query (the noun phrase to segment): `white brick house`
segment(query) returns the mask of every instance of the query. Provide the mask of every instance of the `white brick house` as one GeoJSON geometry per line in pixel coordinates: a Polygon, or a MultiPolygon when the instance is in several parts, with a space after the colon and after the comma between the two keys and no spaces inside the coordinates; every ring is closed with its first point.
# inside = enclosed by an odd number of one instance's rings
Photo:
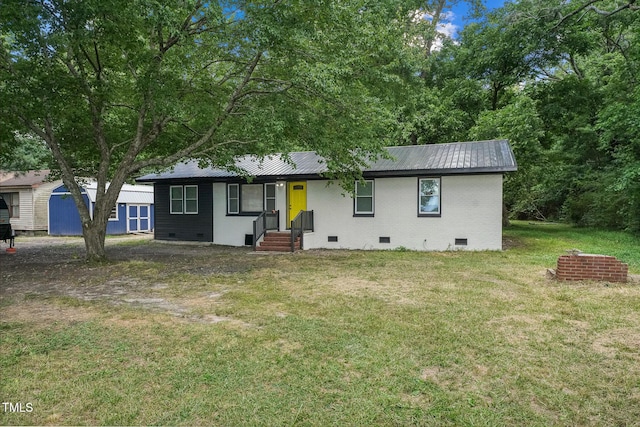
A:
{"type": "Polygon", "coordinates": [[[292,228],[291,221],[305,215],[303,248],[380,249],[440,250],[457,249],[480,250],[500,250],[502,246],[502,190],[503,174],[518,169],[511,147],[506,140],[485,141],[387,148],[391,159],[379,159],[363,171],[363,180],[356,183],[355,195],[348,195],[338,184],[323,177],[326,167],[322,158],[312,152],[289,153],[294,166],[277,157],[267,158],[261,161],[249,156],[237,160],[236,166],[245,170],[254,177],[250,183],[234,172],[218,169],[199,169],[196,161],[179,164],[168,172],[143,176],[137,181],[154,183],[156,207],[156,239],[165,240],[204,241],[223,245],[242,246],[263,238],[263,228],[285,230],[292,228]],[[258,228],[253,227],[257,218],[261,218],[258,228]]]}

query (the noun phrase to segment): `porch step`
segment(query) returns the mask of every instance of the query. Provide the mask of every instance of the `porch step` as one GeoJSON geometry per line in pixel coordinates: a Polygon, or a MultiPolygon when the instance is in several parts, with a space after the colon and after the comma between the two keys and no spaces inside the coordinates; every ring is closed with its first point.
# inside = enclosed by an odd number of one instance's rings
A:
{"type": "MultiPolygon", "coordinates": [[[[291,234],[287,232],[269,232],[265,234],[264,238],[256,248],[257,251],[266,251],[291,252],[291,234]]],[[[295,240],[294,246],[295,250],[300,250],[300,240],[299,238],[295,240]]]]}

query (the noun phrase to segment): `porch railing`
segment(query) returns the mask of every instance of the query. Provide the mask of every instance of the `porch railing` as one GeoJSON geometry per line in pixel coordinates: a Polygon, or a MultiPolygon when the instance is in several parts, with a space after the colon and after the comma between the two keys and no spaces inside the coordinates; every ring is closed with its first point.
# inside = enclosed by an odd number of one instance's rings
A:
{"type": "Polygon", "coordinates": [[[256,250],[257,243],[262,236],[269,230],[279,230],[279,210],[273,211],[264,211],[254,220],[253,225],[253,250],[256,250]]]}
{"type": "Polygon", "coordinates": [[[300,238],[300,249],[303,249],[304,231],[314,231],[314,210],[308,211],[301,210],[298,214],[291,222],[291,251],[294,252],[295,250],[295,243],[298,237],[300,238]]]}

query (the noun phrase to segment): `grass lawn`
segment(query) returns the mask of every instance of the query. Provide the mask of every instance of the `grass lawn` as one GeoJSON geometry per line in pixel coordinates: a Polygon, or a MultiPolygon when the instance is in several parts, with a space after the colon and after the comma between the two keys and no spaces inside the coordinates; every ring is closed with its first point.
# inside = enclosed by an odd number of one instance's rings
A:
{"type": "MultiPolygon", "coordinates": [[[[612,255],[628,263],[631,275],[640,275],[640,239],[627,234],[571,228],[567,226],[517,223],[504,232],[509,249],[501,252],[312,251],[290,255],[255,255],[245,249],[172,246],[142,240],[110,248],[122,258],[104,266],[89,266],[77,261],[64,265],[71,275],[12,271],[10,279],[40,290],[0,294],[0,398],[5,402],[31,404],[32,412],[0,411],[0,424],[125,425],[468,425],[472,426],[637,425],[640,415],[640,283],[565,283],[549,280],[545,273],[567,249],[612,255]],[[175,257],[155,258],[153,250],[175,251],[175,257]]],[[[42,265],[46,272],[54,271],[57,265],[42,265]]],[[[10,286],[9,279],[2,277],[2,287],[10,286]]]]}

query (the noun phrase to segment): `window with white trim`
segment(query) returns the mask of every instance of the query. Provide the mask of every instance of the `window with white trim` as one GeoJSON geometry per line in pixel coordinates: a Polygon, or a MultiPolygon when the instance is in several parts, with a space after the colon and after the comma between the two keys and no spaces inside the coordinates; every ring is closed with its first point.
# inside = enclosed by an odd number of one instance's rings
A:
{"type": "Polygon", "coordinates": [[[228,184],[227,189],[227,214],[239,214],[240,210],[239,211],[240,206],[239,201],[239,184],[228,184]]]}
{"type": "Polygon", "coordinates": [[[198,185],[185,185],[183,186],[170,186],[170,214],[198,214],[198,185]]]}
{"type": "Polygon", "coordinates": [[[198,185],[184,185],[184,214],[198,214],[198,185]]]}
{"type": "Polygon", "coordinates": [[[117,202],[111,210],[110,215],[108,220],[111,221],[117,221],[118,219],[118,204],[117,202]]]}
{"type": "Polygon", "coordinates": [[[241,212],[251,213],[254,212],[262,212],[264,205],[264,188],[262,184],[244,184],[241,186],[240,199],[241,212]]]}
{"type": "Polygon", "coordinates": [[[367,180],[365,181],[358,181],[355,183],[354,206],[354,215],[356,216],[360,215],[371,216],[374,214],[374,180],[367,180]]]}
{"type": "Polygon", "coordinates": [[[170,186],[170,214],[183,214],[183,186],[170,186]]]}
{"type": "Polygon", "coordinates": [[[264,206],[266,211],[272,211],[276,210],[276,187],[275,183],[265,184],[265,199],[264,206]]]}
{"type": "Polygon", "coordinates": [[[233,183],[227,185],[227,215],[251,215],[263,212],[265,210],[271,211],[276,209],[276,187],[274,183],[260,184],[243,184],[233,183]]]}
{"type": "Polygon", "coordinates": [[[441,182],[440,178],[418,178],[418,216],[441,216],[441,209],[440,186],[441,182]]]}

